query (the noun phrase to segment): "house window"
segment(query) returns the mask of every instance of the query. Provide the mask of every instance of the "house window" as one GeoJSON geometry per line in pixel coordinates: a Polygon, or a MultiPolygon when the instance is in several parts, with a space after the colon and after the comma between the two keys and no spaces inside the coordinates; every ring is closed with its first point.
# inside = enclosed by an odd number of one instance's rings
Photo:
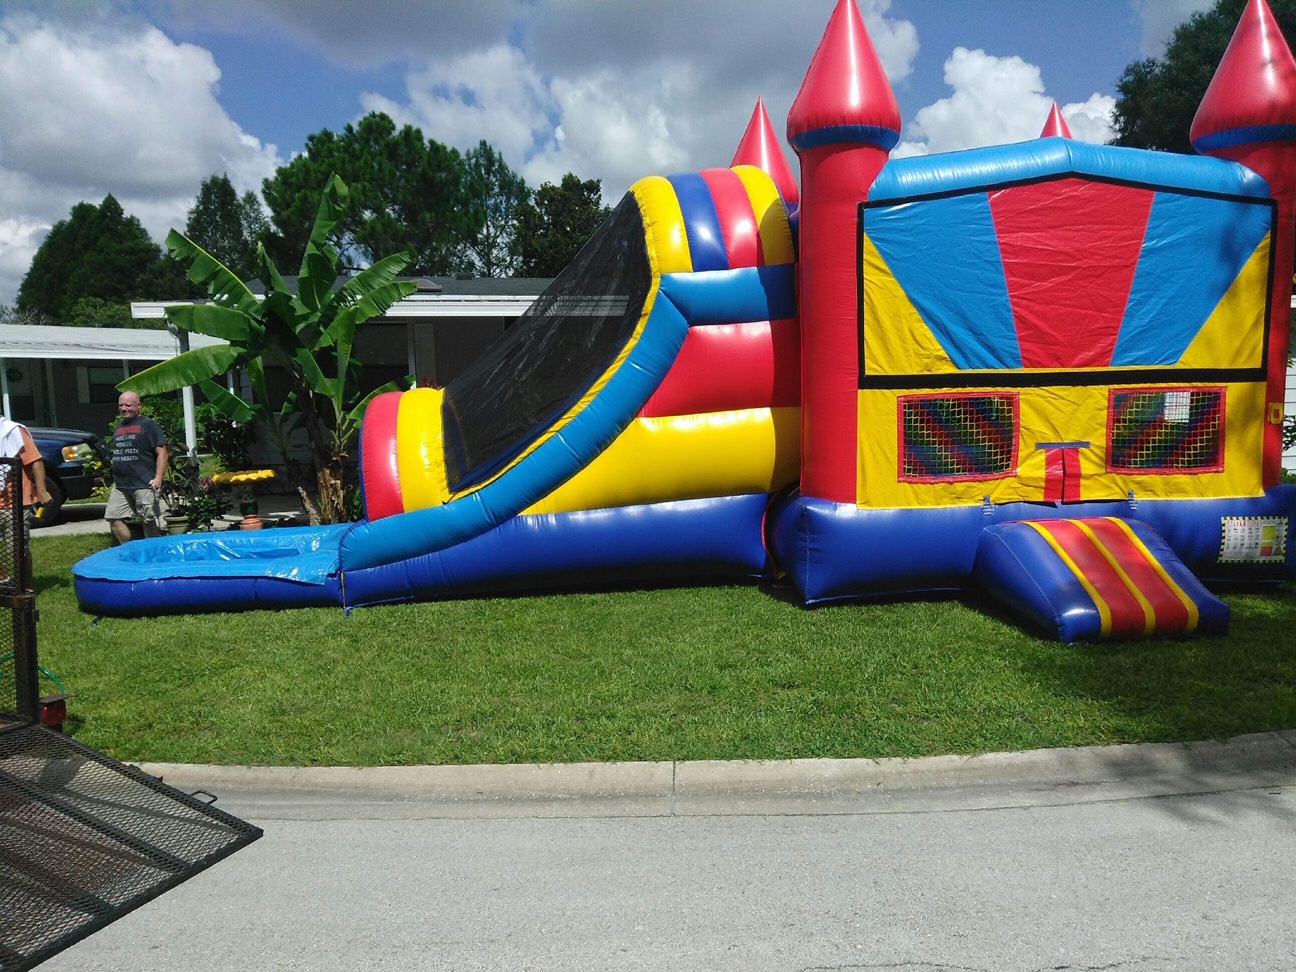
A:
{"type": "Polygon", "coordinates": [[[1160,473],[1221,471],[1223,467],[1224,451],[1223,438],[1224,388],[1188,389],[1112,389],[1109,406],[1107,469],[1114,472],[1145,472],[1160,473]]]}
{"type": "Polygon", "coordinates": [[[1002,478],[1015,474],[1017,459],[1018,398],[1016,394],[951,394],[900,396],[899,402],[900,461],[899,477],[902,482],[932,482],[1002,478]]]}

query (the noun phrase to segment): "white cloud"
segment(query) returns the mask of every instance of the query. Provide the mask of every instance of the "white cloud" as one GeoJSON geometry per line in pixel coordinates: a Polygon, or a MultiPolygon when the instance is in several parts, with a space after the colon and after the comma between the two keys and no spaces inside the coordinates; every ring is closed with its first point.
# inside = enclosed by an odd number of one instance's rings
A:
{"type": "Polygon", "coordinates": [[[227,172],[240,189],[258,187],[280,162],[276,149],[243,132],[225,113],[215,98],[220,74],[209,52],[193,45],[175,43],[154,27],[96,21],[80,27],[23,15],[0,19],[0,211],[6,215],[0,234],[0,302],[10,302],[43,234],[79,200],[98,202],[110,192],[160,240],[172,225],[181,225],[203,179],[214,172],[227,172]]]}
{"type": "MultiPolygon", "coordinates": [[[[958,46],[944,65],[944,78],[954,93],[919,110],[893,155],[901,157],[1023,141],[1038,137],[1054,101],[1047,95],[1039,68],[1016,56],[1000,57],[958,46]]],[[[1112,137],[1111,116],[1115,99],[1095,93],[1085,102],[1062,105],[1063,114],[1077,139],[1102,143],[1112,137]]]]}
{"type": "Polygon", "coordinates": [[[1141,52],[1146,57],[1161,57],[1175,27],[1189,19],[1195,13],[1204,12],[1214,7],[1214,0],[1133,0],[1135,9],[1143,23],[1143,33],[1141,41],[1141,52]]]}
{"type": "MultiPolygon", "coordinates": [[[[399,122],[418,125],[427,136],[466,150],[485,137],[532,185],[559,180],[568,170],[583,178],[600,178],[609,201],[618,198],[633,181],[648,174],[724,165],[729,163],[757,97],[763,97],[779,129],[832,9],[833,0],[747,0],[739,16],[730,5],[681,0],[661,0],[648,18],[633,4],[609,4],[595,0],[541,1],[517,8],[514,41],[428,60],[408,75],[406,97],[400,102],[371,93],[361,97],[366,110],[384,110],[399,122]]],[[[909,74],[918,48],[917,32],[910,22],[889,18],[890,0],[861,0],[862,11],[880,59],[893,82],[909,74]]]]}

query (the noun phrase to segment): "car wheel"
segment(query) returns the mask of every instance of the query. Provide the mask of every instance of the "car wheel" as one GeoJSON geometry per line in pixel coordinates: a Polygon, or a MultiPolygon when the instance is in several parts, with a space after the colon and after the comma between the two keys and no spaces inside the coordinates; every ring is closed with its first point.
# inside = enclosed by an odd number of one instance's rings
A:
{"type": "Polygon", "coordinates": [[[37,507],[33,523],[35,527],[52,526],[60,521],[63,507],[66,499],[66,494],[62,485],[57,479],[47,476],[46,486],[52,500],[48,503],[37,507]]]}

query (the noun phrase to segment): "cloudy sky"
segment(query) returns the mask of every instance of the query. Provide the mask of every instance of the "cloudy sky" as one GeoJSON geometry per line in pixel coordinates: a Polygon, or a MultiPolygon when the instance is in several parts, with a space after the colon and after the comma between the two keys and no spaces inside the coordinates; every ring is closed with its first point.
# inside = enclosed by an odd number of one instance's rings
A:
{"type": "MultiPolygon", "coordinates": [[[[171,226],[181,226],[203,178],[225,171],[240,190],[256,188],[316,130],[336,129],[376,109],[421,127],[427,136],[463,149],[487,138],[534,187],[570,172],[601,180],[610,200],[641,175],[728,164],[757,97],[763,97],[779,131],[834,2],[828,0],[502,0],[0,0],[0,303],[10,303],[37,247],[51,226],[81,200],[99,201],[110,191],[160,240],[171,226]]],[[[1208,0],[857,0],[895,90],[906,126],[898,155],[945,151],[1035,137],[1056,98],[1078,139],[1107,140],[1116,79],[1131,60],[1160,53],[1171,29],[1208,0]]]]}

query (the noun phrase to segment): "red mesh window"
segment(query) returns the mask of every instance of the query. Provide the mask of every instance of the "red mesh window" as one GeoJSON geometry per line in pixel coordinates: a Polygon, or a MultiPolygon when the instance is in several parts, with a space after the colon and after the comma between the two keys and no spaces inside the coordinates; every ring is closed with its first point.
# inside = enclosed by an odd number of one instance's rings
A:
{"type": "Polygon", "coordinates": [[[1224,392],[1222,388],[1178,388],[1174,389],[1112,389],[1109,408],[1108,470],[1112,471],[1164,473],[1218,471],[1223,468],[1224,449],[1223,438],[1224,392]]]}
{"type": "Polygon", "coordinates": [[[977,394],[903,396],[899,399],[900,481],[933,482],[960,479],[973,480],[999,478],[1015,474],[1017,455],[1018,399],[1014,394],[977,394]]]}

